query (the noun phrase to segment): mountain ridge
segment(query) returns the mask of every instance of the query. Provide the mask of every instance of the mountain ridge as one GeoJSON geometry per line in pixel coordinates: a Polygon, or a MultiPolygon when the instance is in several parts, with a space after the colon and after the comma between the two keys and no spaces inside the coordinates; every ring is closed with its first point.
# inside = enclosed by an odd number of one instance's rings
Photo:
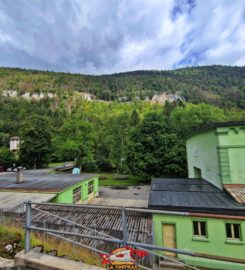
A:
{"type": "Polygon", "coordinates": [[[33,69],[10,68],[0,67],[0,91],[9,90],[16,90],[20,95],[26,92],[35,93],[45,92],[43,93],[54,93],[58,95],[71,95],[75,91],[89,93],[97,97],[97,99],[111,101],[115,100],[120,101],[131,101],[137,99],[145,100],[146,99],[152,99],[154,95],[158,95],[163,93],[172,94],[180,93],[184,100],[194,103],[198,103],[202,102],[212,104],[221,107],[237,107],[241,109],[245,109],[245,67],[231,66],[214,65],[208,66],[189,67],[172,70],[139,70],[127,72],[98,75],[91,75],[72,73],[32,70],[33,69]]]}

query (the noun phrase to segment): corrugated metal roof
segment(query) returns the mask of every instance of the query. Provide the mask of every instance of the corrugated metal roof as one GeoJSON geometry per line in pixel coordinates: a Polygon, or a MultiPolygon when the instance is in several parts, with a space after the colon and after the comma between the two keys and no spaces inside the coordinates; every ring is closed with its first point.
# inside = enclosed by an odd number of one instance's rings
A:
{"type": "MultiPolygon", "coordinates": [[[[110,236],[115,238],[122,239],[123,234],[122,225],[122,210],[117,208],[113,209],[84,207],[57,205],[51,205],[47,206],[43,205],[39,205],[34,209],[32,209],[32,224],[35,226],[61,230],[70,232],[75,231],[81,234],[91,235],[93,236],[98,235],[95,231],[91,231],[91,229],[110,236]],[[73,225],[67,221],[57,218],[57,216],[72,221],[73,225]]],[[[151,213],[145,213],[134,211],[126,211],[128,235],[129,241],[152,244],[152,217],[151,213]]],[[[78,238],[77,241],[88,246],[97,248],[106,252],[110,252],[120,245],[93,239],[78,238]]]]}
{"type": "Polygon", "coordinates": [[[224,186],[225,190],[235,199],[238,203],[245,204],[245,184],[227,184],[225,185],[224,186]]]}
{"type": "Polygon", "coordinates": [[[158,179],[152,179],[151,189],[148,206],[149,208],[158,209],[180,211],[205,212],[206,213],[218,213],[241,214],[245,214],[245,206],[238,203],[231,198],[224,192],[203,179],[158,179]]]}
{"type": "Polygon", "coordinates": [[[36,191],[59,192],[68,188],[82,181],[95,176],[94,174],[82,174],[78,175],[68,174],[50,174],[42,172],[24,172],[23,178],[25,182],[16,184],[16,173],[11,173],[5,174],[0,176],[0,191],[19,191],[31,191],[35,192],[36,191]]]}

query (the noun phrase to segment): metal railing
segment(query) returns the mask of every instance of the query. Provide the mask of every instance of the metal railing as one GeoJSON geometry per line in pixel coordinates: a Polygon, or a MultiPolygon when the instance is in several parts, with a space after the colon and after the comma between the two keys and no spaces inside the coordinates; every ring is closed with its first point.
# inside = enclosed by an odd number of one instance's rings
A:
{"type": "MultiPolygon", "coordinates": [[[[128,231],[126,211],[142,212],[147,213],[154,213],[176,215],[180,215],[184,216],[189,214],[188,213],[178,212],[173,212],[154,210],[145,209],[125,208],[111,207],[90,205],[72,205],[64,204],[44,203],[24,202],[25,208],[25,253],[29,252],[31,248],[31,231],[35,231],[47,233],[51,235],[67,241],[79,246],[85,247],[96,252],[103,254],[108,254],[108,253],[73,240],[65,237],[64,236],[70,237],[75,236],[80,238],[91,239],[108,242],[109,243],[114,243],[118,244],[122,246],[131,246],[145,250],[146,250],[151,254],[160,258],[164,258],[165,260],[169,260],[188,267],[191,269],[199,269],[195,267],[187,265],[184,263],[174,259],[165,256],[155,252],[156,251],[162,251],[185,255],[193,257],[198,257],[215,260],[236,263],[245,264],[245,260],[233,258],[214,255],[192,252],[192,251],[174,248],[169,248],[146,243],[141,243],[129,240],[128,231]],[[37,206],[58,206],[86,208],[107,209],[121,209],[122,235],[124,236],[120,239],[111,236],[107,234],[91,228],[85,226],[77,223],[68,219],[64,218],[44,210],[37,206]],[[97,233],[97,235],[93,235],[83,234],[77,232],[73,232],[40,227],[36,226],[32,224],[32,209],[39,211],[44,212],[49,215],[79,227],[84,228],[97,233]]],[[[138,265],[144,269],[153,269],[140,265],[138,265]]]]}

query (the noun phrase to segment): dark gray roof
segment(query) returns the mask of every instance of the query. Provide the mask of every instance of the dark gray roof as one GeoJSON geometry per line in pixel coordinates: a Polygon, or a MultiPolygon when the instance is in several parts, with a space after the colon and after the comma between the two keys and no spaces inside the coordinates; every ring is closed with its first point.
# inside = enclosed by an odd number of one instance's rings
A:
{"type": "Polygon", "coordinates": [[[153,209],[171,210],[176,211],[198,212],[226,214],[231,214],[236,215],[245,214],[245,206],[243,206],[234,201],[231,197],[221,190],[211,184],[207,181],[202,179],[158,179],[160,178],[152,180],[148,206],[153,209]]]}
{"type": "Polygon", "coordinates": [[[27,191],[31,192],[32,191],[55,192],[59,192],[68,188],[82,181],[91,178],[97,175],[91,174],[82,174],[78,175],[68,174],[49,174],[46,172],[41,172],[35,171],[35,173],[31,172],[24,171],[23,177],[24,181],[23,183],[16,184],[16,173],[11,173],[0,175],[0,191],[27,191]]]}
{"type": "MultiPolygon", "coordinates": [[[[77,233],[89,235],[99,235],[90,229],[92,229],[119,239],[122,239],[123,235],[121,218],[122,220],[122,209],[110,207],[108,210],[107,206],[102,207],[100,205],[98,208],[95,206],[91,207],[83,205],[79,206],[71,205],[67,206],[63,205],[39,205],[32,210],[32,224],[35,226],[53,229],[55,228],[61,230],[70,232],[76,230],[77,233]],[[67,221],[58,219],[57,216],[68,219],[72,218],[73,224],[67,221]],[[38,211],[39,208],[42,212],[38,211]],[[49,215],[51,214],[56,216],[49,215]]],[[[152,244],[152,217],[151,213],[140,212],[136,211],[130,211],[126,209],[125,211],[127,222],[128,239],[131,241],[152,244]]],[[[84,238],[80,237],[77,241],[88,246],[103,250],[105,252],[110,252],[114,249],[119,247],[119,244],[114,244],[110,242],[104,242],[94,239],[84,238]]],[[[75,238],[71,236],[70,239],[75,238]]]]}

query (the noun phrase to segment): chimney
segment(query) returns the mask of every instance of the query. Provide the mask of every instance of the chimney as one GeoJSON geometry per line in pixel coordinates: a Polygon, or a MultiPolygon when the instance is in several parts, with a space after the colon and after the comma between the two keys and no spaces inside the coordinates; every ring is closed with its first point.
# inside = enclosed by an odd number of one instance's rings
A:
{"type": "Polygon", "coordinates": [[[23,167],[18,167],[17,169],[16,180],[16,184],[19,184],[24,182],[23,175],[23,167]]]}

